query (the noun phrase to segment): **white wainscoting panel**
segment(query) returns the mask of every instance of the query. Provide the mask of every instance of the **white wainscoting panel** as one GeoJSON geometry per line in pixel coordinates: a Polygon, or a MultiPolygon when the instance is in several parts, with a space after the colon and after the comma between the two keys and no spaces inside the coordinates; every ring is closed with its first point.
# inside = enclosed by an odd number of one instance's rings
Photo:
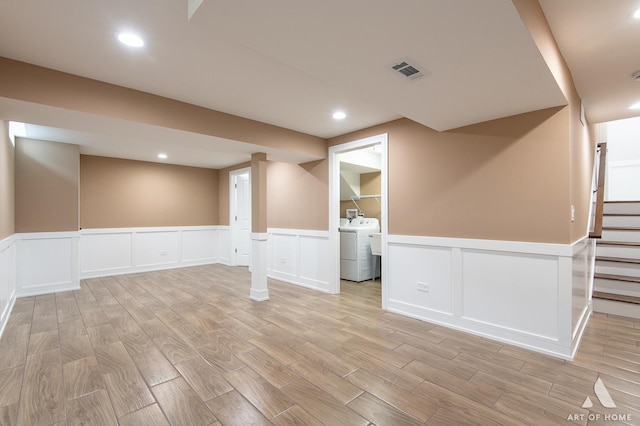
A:
{"type": "Polygon", "coordinates": [[[274,275],[285,278],[289,280],[295,280],[298,275],[298,255],[299,235],[293,234],[273,233],[269,233],[270,244],[271,244],[269,252],[272,254],[271,271],[274,275]]]}
{"type": "Polygon", "coordinates": [[[389,296],[390,300],[405,301],[415,314],[423,310],[437,312],[443,314],[452,315],[454,307],[453,303],[452,270],[452,250],[448,248],[417,246],[391,245],[389,249],[389,257],[395,260],[394,270],[397,274],[392,280],[399,282],[407,283],[407,285],[401,285],[389,286],[389,296]]]}
{"type": "Polygon", "coordinates": [[[217,238],[218,230],[208,229],[202,230],[182,230],[182,262],[196,262],[209,261],[212,259],[218,259],[218,243],[217,238]]]}
{"type": "Polygon", "coordinates": [[[16,297],[20,297],[71,290],[80,288],[79,279],[78,248],[80,236],[78,232],[45,232],[41,233],[27,233],[15,234],[16,242],[16,297]]]}
{"type": "Polygon", "coordinates": [[[228,226],[217,226],[218,242],[218,249],[217,253],[218,263],[226,265],[232,265],[232,247],[231,228],[228,226]]]}
{"type": "Polygon", "coordinates": [[[267,232],[268,244],[268,267],[267,272],[269,277],[305,287],[329,293],[329,279],[327,266],[330,262],[329,251],[329,236],[328,231],[302,230],[291,229],[269,228],[267,232]]]}
{"type": "Polygon", "coordinates": [[[554,339],[558,338],[556,313],[558,309],[558,262],[556,257],[550,256],[515,254],[489,251],[463,250],[462,259],[462,290],[463,310],[462,317],[469,320],[515,330],[519,332],[554,339]]]}
{"type": "MultiPolygon", "coordinates": [[[[593,310],[592,296],[593,292],[595,265],[596,241],[585,237],[573,245],[572,272],[571,314],[572,320],[572,340],[576,343],[578,342],[593,310]]],[[[574,354],[578,347],[574,346],[574,354]]]]}
{"type": "Polygon", "coordinates": [[[201,226],[197,227],[128,228],[100,229],[83,229],[80,233],[81,278],[88,278],[190,266],[215,263],[219,262],[219,230],[217,226],[201,226]]]}
{"type": "Polygon", "coordinates": [[[181,231],[161,230],[163,231],[139,231],[135,233],[135,253],[134,257],[135,261],[134,266],[146,269],[161,269],[165,266],[178,264],[181,259],[181,231]]]}
{"type": "Polygon", "coordinates": [[[572,358],[582,333],[575,330],[584,328],[591,309],[579,295],[584,291],[585,272],[574,273],[581,268],[573,266],[577,262],[585,265],[582,253],[574,259],[576,252],[581,252],[572,245],[389,235],[388,240],[388,298],[385,305],[392,311],[533,350],[567,359],[572,358]]]}
{"type": "Polygon", "coordinates": [[[85,233],[82,230],[81,243],[81,269],[83,277],[88,273],[107,275],[111,273],[118,273],[131,270],[133,267],[133,232],[109,233],[104,232],[98,233],[85,233]]]}
{"type": "Polygon", "coordinates": [[[328,239],[328,233],[325,235],[316,235],[304,234],[300,236],[299,241],[300,254],[298,263],[299,267],[298,271],[298,275],[301,281],[305,283],[310,283],[315,288],[321,288],[329,291],[328,283],[329,281],[328,265],[330,261],[328,239]]]}
{"type": "Polygon", "coordinates": [[[1,337],[7,323],[11,310],[15,301],[16,295],[15,266],[15,239],[13,235],[0,241],[0,335],[1,337]]]}

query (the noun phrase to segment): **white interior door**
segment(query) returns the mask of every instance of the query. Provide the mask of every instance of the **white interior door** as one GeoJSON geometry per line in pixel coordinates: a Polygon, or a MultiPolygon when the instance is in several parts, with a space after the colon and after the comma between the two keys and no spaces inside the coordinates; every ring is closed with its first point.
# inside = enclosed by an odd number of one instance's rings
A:
{"type": "Polygon", "coordinates": [[[251,229],[251,193],[250,170],[249,168],[231,172],[231,187],[231,215],[230,219],[232,230],[235,264],[241,266],[250,266],[251,254],[251,241],[250,237],[251,229]]]}

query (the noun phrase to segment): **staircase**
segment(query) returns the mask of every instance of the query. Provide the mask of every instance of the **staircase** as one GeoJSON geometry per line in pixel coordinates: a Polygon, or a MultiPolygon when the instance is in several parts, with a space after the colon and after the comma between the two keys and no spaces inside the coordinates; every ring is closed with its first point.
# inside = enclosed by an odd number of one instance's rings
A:
{"type": "Polygon", "coordinates": [[[624,202],[605,202],[604,207],[602,237],[596,244],[596,265],[594,279],[593,303],[595,311],[636,318],[640,318],[640,201],[628,201],[624,202]]]}

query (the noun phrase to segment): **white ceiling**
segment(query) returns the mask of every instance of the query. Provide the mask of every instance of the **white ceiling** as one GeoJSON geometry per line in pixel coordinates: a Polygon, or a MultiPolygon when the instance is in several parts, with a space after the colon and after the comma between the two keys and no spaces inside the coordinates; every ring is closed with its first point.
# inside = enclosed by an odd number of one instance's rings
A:
{"type": "Polygon", "coordinates": [[[629,106],[640,101],[640,82],[632,79],[632,74],[640,69],[640,19],[634,19],[633,14],[640,9],[640,0],[539,0],[555,38],[572,73],[576,87],[585,107],[587,119],[592,123],[598,123],[640,116],[640,110],[628,110],[629,106]]]}
{"type": "MultiPolygon", "coordinates": [[[[272,0],[268,1],[205,0],[189,21],[186,0],[2,0],[0,15],[0,55],[14,59],[151,93],[326,138],[406,116],[437,131],[567,103],[510,0],[393,0],[321,0],[272,0]],[[407,56],[421,66],[426,77],[411,81],[390,70],[390,65],[407,56]],[[116,41],[116,33],[124,29],[137,30],[146,40],[146,46],[138,50],[124,47],[116,41]],[[335,109],[345,110],[348,118],[338,122],[330,118],[335,109]]],[[[246,161],[256,146],[200,135],[176,135],[174,130],[94,116],[89,120],[79,120],[77,113],[0,98],[0,118],[31,123],[29,137],[78,143],[83,153],[155,161],[158,150],[169,150],[171,163],[218,168],[246,161]]],[[[630,0],[541,0],[556,35],[560,39],[559,27],[580,27],[577,34],[586,31],[572,15],[580,5],[595,3],[629,13],[630,0]]],[[[563,50],[585,100],[588,117],[603,107],[611,117],[622,113],[598,102],[605,96],[589,90],[594,84],[588,76],[581,77],[581,63],[563,50]]],[[[268,158],[298,162],[311,160],[271,151],[268,158]]],[[[608,81],[616,76],[611,72],[594,79],[608,81]]],[[[600,38],[609,27],[598,26],[600,38]]],[[[572,44],[560,42],[561,48],[573,49],[572,44]]],[[[627,56],[636,57],[634,49],[627,56]]]]}

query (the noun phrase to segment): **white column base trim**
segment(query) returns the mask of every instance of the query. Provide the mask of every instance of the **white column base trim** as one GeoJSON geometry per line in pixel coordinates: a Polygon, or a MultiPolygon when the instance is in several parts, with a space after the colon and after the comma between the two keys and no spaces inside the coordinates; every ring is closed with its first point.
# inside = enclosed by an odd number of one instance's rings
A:
{"type": "Polygon", "coordinates": [[[260,290],[252,288],[251,287],[250,294],[250,299],[259,302],[269,300],[269,294],[268,289],[260,290]]]}
{"type": "Polygon", "coordinates": [[[269,300],[269,294],[267,286],[267,252],[268,248],[267,243],[267,233],[251,233],[252,249],[251,257],[252,261],[250,299],[256,301],[264,301],[269,300]]]}

